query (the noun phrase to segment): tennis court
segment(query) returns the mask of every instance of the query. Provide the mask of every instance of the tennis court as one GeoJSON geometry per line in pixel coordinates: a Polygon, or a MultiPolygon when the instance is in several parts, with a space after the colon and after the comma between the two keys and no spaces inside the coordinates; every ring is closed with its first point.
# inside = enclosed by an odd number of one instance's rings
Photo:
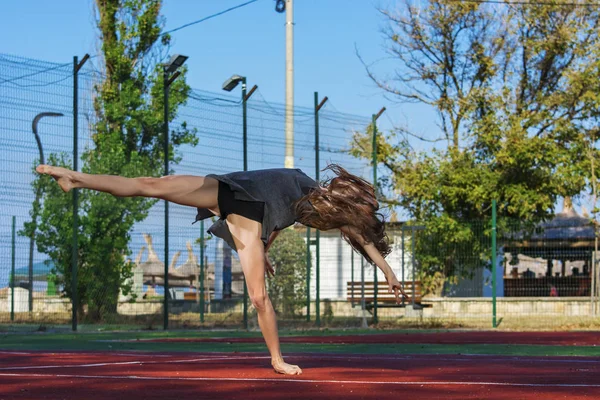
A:
{"type": "Polygon", "coordinates": [[[0,398],[97,399],[110,397],[118,393],[119,398],[270,399],[363,399],[389,399],[401,397],[460,399],[474,398],[505,399],[544,397],[549,398],[600,398],[600,354],[598,334],[594,332],[535,332],[523,333],[501,332],[464,332],[357,334],[282,337],[282,341],[287,361],[303,367],[302,376],[290,377],[275,374],[270,367],[269,358],[259,338],[214,332],[211,337],[179,332],[166,337],[142,333],[121,340],[113,335],[47,335],[47,346],[52,351],[40,349],[43,335],[30,335],[36,338],[7,335],[2,338],[0,356],[0,398]],[[68,346],[69,336],[78,336],[68,346]],[[55,350],[62,346],[70,350],[55,350]]]}

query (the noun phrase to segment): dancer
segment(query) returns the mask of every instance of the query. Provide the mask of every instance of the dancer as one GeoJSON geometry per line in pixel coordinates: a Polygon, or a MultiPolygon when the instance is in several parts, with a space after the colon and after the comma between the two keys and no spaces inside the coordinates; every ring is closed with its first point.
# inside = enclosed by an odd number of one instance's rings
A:
{"type": "Polygon", "coordinates": [[[389,285],[389,291],[394,293],[399,303],[401,294],[406,296],[394,273],[384,258],[390,251],[373,186],[363,179],[351,174],[341,167],[334,164],[327,167],[337,176],[319,185],[299,169],[271,169],[230,173],[223,175],[210,174],[206,176],[175,175],[158,178],[149,177],[127,178],[119,176],[86,174],[59,167],[40,165],[36,168],[38,173],[51,175],[66,193],[74,188],[82,188],[105,192],[121,197],[141,196],[161,199],[198,209],[196,221],[216,215],[220,219],[209,228],[210,233],[223,239],[238,253],[251,301],[257,312],[259,325],[271,356],[271,362],[275,371],[284,374],[295,375],[303,373],[300,367],[286,363],[281,354],[275,313],[266,291],[265,274],[275,274],[268,259],[267,252],[280,230],[297,222],[322,230],[339,229],[344,239],[370,262],[381,269],[389,285]]]}

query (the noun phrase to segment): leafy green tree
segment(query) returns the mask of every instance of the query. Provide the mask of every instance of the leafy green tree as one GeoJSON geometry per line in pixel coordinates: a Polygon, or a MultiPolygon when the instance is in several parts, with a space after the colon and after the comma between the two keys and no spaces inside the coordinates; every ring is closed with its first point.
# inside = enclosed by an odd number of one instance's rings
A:
{"type": "MultiPolygon", "coordinates": [[[[441,137],[415,135],[409,128],[396,129],[380,139],[378,160],[391,172],[388,191],[399,195],[390,201],[404,208],[411,217],[425,224],[431,234],[437,235],[438,246],[421,245],[421,258],[427,274],[441,273],[446,277],[466,274],[485,263],[489,257],[481,246],[489,227],[479,232],[473,228],[473,221],[489,220],[492,199],[498,199],[500,221],[512,219],[528,226],[551,217],[558,197],[582,195],[593,183],[590,165],[598,156],[595,144],[599,97],[598,82],[600,43],[599,37],[600,11],[597,7],[505,4],[501,6],[482,3],[435,0],[422,7],[407,1],[399,11],[380,10],[389,23],[385,33],[388,49],[398,63],[392,78],[383,78],[369,65],[366,70],[377,85],[399,101],[425,103],[438,113],[441,137]],[[436,143],[425,151],[414,150],[416,140],[436,143]],[[460,253],[479,255],[467,260],[460,253]]],[[[370,159],[370,131],[354,135],[352,154],[370,159]]]]}
{"type": "MultiPolygon", "coordinates": [[[[92,146],[83,153],[83,173],[120,175],[128,177],[147,176],[159,176],[163,174],[163,80],[162,67],[158,60],[166,58],[164,52],[170,41],[170,36],[161,34],[163,21],[160,15],[162,0],[97,0],[97,24],[102,45],[101,51],[104,64],[104,79],[95,88],[94,107],[97,116],[93,125],[92,146]]],[[[132,264],[126,262],[129,251],[130,232],[134,224],[145,219],[156,200],[141,198],[117,198],[104,193],[82,190],[80,194],[80,220],[78,236],[78,276],[77,293],[81,310],[87,309],[89,319],[98,320],[116,311],[119,290],[128,293],[127,281],[131,274],[132,264]]],[[[72,221],[71,194],[64,194],[47,176],[41,176],[33,184],[41,186],[44,192],[44,200],[37,240],[39,250],[49,255],[56,265],[58,282],[66,296],[71,297],[71,251],[72,221]]],[[[173,120],[179,107],[185,103],[190,89],[185,80],[185,69],[181,76],[171,84],[169,100],[169,120],[173,120]]],[[[181,159],[175,150],[183,144],[196,145],[196,135],[184,123],[170,132],[170,160],[176,163],[181,159]]],[[[68,167],[72,163],[66,154],[49,156],[48,163],[68,167]]]]}
{"type": "Polygon", "coordinates": [[[267,283],[269,296],[275,310],[285,316],[294,316],[306,303],[306,277],[307,273],[306,254],[306,244],[302,235],[292,229],[284,229],[273,243],[269,251],[269,257],[276,272],[275,276],[269,279],[267,283]]]}

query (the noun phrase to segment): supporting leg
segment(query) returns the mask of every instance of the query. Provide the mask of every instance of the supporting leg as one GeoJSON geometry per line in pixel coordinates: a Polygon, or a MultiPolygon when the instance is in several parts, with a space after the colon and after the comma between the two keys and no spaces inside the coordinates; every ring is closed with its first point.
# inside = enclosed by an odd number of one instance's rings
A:
{"type": "Polygon", "coordinates": [[[298,366],[285,363],[281,354],[275,313],[267,293],[265,283],[264,245],[260,238],[261,230],[261,224],[255,221],[231,213],[226,219],[236,245],[251,301],[257,312],[259,325],[272,358],[271,363],[276,372],[284,374],[295,375],[301,374],[302,370],[298,366]]]}

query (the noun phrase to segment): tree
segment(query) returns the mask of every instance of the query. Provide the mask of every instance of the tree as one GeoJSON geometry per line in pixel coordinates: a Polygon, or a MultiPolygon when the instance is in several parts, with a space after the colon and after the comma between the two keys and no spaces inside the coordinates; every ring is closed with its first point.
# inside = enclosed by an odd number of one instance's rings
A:
{"type": "MultiPolygon", "coordinates": [[[[427,273],[442,272],[446,277],[467,273],[487,260],[480,246],[481,241],[471,223],[489,219],[492,199],[497,199],[502,221],[513,219],[525,224],[534,224],[552,216],[555,204],[559,196],[577,196],[591,186],[590,160],[598,156],[597,151],[590,152],[590,138],[597,121],[600,42],[599,38],[600,10],[596,7],[510,4],[507,0],[504,5],[438,0],[429,2],[422,8],[407,1],[400,11],[380,10],[389,23],[385,33],[388,51],[399,63],[391,78],[382,77],[367,65],[367,73],[379,87],[398,101],[425,103],[437,111],[442,138],[422,137],[412,134],[409,129],[398,129],[381,139],[379,159],[391,173],[390,188],[400,195],[394,202],[404,208],[411,217],[425,224],[431,232],[439,234],[438,246],[421,246],[427,273]],[[447,147],[434,146],[426,151],[415,151],[412,144],[415,139],[439,143],[439,139],[447,141],[447,147]],[[481,255],[469,261],[459,260],[457,247],[481,255]]],[[[367,132],[355,134],[352,154],[367,159],[371,156],[367,132]]]]}
{"type": "Polygon", "coordinates": [[[298,310],[305,305],[306,297],[306,276],[307,272],[306,255],[306,244],[302,235],[292,229],[284,229],[273,244],[269,252],[269,257],[276,271],[275,276],[269,279],[267,283],[270,298],[275,310],[285,316],[295,316],[298,310]]]}
{"type": "MultiPolygon", "coordinates": [[[[163,96],[162,67],[158,61],[165,58],[164,50],[169,45],[170,37],[160,33],[163,22],[160,16],[162,0],[97,0],[98,23],[104,64],[104,79],[95,88],[94,107],[96,114],[92,138],[93,146],[84,152],[82,172],[97,174],[116,174],[128,177],[163,175],[163,96]]],[[[80,220],[78,236],[78,296],[81,312],[87,304],[88,316],[95,321],[116,311],[119,291],[131,275],[132,265],[124,260],[129,254],[130,231],[135,223],[143,220],[156,200],[141,198],[117,198],[107,194],[83,190],[80,194],[80,220]]],[[[44,193],[44,203],[37,241],[39,250],[49,255],[56,265],[59,281],[66,296],[71,297],[71,251],[72,221],[71,195],[61,193],[56,184],[43,175],[33,184],[42,186],[44,193]]],[[[176,163],[181,159],[175,149],[184,144],[196,145],[195,133],[184,124],[170,132],[170,160],[176,163]]],[[[182,77],[173,82],[170,89],[169,120],[173,120],[179,107],[184,104],[190,89],[185,82],[185,69],[182,77]]],[[[71,162],[66,154],[49,156],[49,164],[68,166],[71,162]]],[[[124,287],[123,293],[127,294],[128,288],[124,287]]]]}

